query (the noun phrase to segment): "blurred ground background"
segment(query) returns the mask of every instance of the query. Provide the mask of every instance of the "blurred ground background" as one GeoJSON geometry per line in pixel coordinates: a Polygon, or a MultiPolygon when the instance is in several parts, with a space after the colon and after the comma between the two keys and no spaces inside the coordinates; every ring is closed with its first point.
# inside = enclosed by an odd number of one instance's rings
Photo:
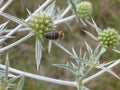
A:
{"type": "MultiPolygon", "coordinates": [[[[38,74],[54,78],[66,80],[75,80],[74,77],[69,71],[52,66],[52,64],[59,63],[66,63],[68,59],[69,61],[73,59],[62,50],[56,46],[54,45],[52,46],[52,50],[50,54],[47,53],[48,48],[47,44],[48,40],[45,41],[41,65],[40,64],[40,68],[38,71],[36,70],[35,55],[34,49],[35,43],[35,37],[31,37],[30,39],[22,43],[7,51],[8,53],[9,51],[10,61],[10,66],[15,68],[18,69],[32,73],[38,74]]],[[[118,0],[89,0],[92,2],[93,6],[93,17],[98,26],[103,29],[109,27],[113,27],[118,30],[119,33],[120,31],[120,1],[118,0]]],[[[67,49],[71,50],[72,45],[78,53],[79,51],[80,46],[84,49],[83,40],[89,41],[88,43],[94,48],[96,47],[97,43],[97,42],[92,39],[82,31],[84,29],[96,34],[96,33],[93,28],[89,27],[91,26],[85,27],[81,24],[83,23],[78,23],[74,20],[73,19],[70,23],[74,31],[72,32],[63,24],[59,25],[57,28],[58,30],[62,30],[65,32],[65,36],[63,40],[61,42],[67,49]]],[[[32,12],[37,9],[39,5],[43,3],[46,0],[14,0],[12,4],[4,11],[6,12],[16,16],[20,18],[26,18],[28,15],[26,9],[27,8],[32,12]]],[[[120,90],[120,81],[118,80],[114,77],[107,73],[105,73],[105,74],[87,83],[86,86],[90,88],[92,90],[120,90]]],[[[76,88],[67,86],[58,85],[41,81],[35,80],[30,78],[26,78],[24,88],[23,90],[76,90],[76,88]]],[[[108,51],[101,57],[101,61],[108,60],[114,60],[120,58],[120,55],[111,51],[108,51]]],[[[18,37],[15,39],[11,39],[5,42],[8,44],[13,42],[17,40],[27,34],[29,32],[19,32],[14,35],[18,37]]],[[[56,6],[60,7],[60,9],[64,9],[66,4],[66,0],[56,0],[56,6]]],[[[120,64],[113,69],[120,77],[120,64]]],[[[17,27],[15,23],[10,23],[8,27],[9,28],[17,27]]],[[[6,19],[2,17],[0,17],[0,23],[6,21],[6,19]]],[[[4,60],[6,53],[4,51],[2,59],[3,58],[4,60]]],[[[94,71],[90,73],[94,75],[94,71]]]]}

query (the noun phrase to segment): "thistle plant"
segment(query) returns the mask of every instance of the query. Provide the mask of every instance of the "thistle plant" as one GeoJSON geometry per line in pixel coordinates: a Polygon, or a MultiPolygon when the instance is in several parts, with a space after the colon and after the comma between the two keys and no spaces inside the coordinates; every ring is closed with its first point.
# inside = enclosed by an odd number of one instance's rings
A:
{"type": "Polygon", "coordinates": [[[87,18],[91,17],[93,8],[91,2],[90,1],[74,0],[68,0],[66,8],[62,11],[63,10],[58,9],[59,13],[58,13],[56,8],[59,8],[55,5],[55,1],[51,0],[47,0],[36,10],[32,13],[27,9],[29,15],[28,18],[24,19],[17,18],[17,17],[4,12],[4,8],[5,9],[9,6],[12,1],[13,0],[9,0],[9,2],[6,2],[0,10],[0,15],[10,20],[6,22],[0,25],[0,44],[4,43],[5,41],[9,39],[16,38],[17,40],[17,36],[12,36],[14,33],[28,31],[28,34],[12,43],[0,48],[0,53],[2,53],[7,50],[12,48],[17,45],[18,45],[24,41],[25,41],[31,37],[34,36],[36,37],[35,48],[35,56],[36,60],[37,70],[39,70],[39,66],[41,65],[41,61],[43,48],[45,48],[42,43],[47,44],[43,41],[45,41],[45,34],[48,32],[54,31],[59,24],[64,23],[68,25],[70,20],[77,19],[85,26],[88,24],[93,27],[96,31],[98,35],[99,36],[96,36],[89,32],[84,30],[87,34],[97,41],[98,41],[98,44],[94,50],[92,47],[85,40],[84,43],[84,51],[81,46],[79,55],[76,50],[72,47],[70,52],[64,45],[62,41],[56,40],[47,40],[48,42],[48,50],[50,53],[52,46],[52,44],[55,44],[58,48],[63,50],[65,53],[69,55],[69,57],[73,59],[75,61],[65,61],[68,63],[64,64],[53,64],[54,68],[59,67],[59,68],[63,68],[71,72],[74,77],[74,81],[66,81],[39,75],[23,71],[13,68],[9,67],[9,59],[7,54],[5,65],[1,63],[0,66],[1,70],[0,71],[0,90],[7,90],[12,84],[17,85],[17,90],[22,90],[24,82],[24,76],[27,77],[38,80],[40,80],[52,83],[57,84],[76,87],[77,89],[78,90],[89,90],[89,88],[84,85],[88,82],[101,75],[105,72],[107,72],[118,79],[119,81],[120,77],[110,68],[112,68],[120,63],[120,59],[110,61],[106,60],[103,62],[101,62],[101,56],[106,53],[107,49],[113,50],[118,53],[120,53],[120,52],[116,47],[119,43],[119,32],[113,28],[102,29],[98,27],[93,19],[91,23],[87,18]],[[11,30],[7,30],[7,24],[11,21],[15,22],[19,25],[11,30]],[[88,76],[91,71],[98,68],[98,72],[90,76],[88,76]],[[19,79],[20,78],[18,84],[14,84],[15,81],[19,79]],[[66,15],[70,12],[73,12],[68,15],[68,16],[66,15]],[[13,74],[18,74],[18,76],[17,76],[13,74]],[[8,76],[13,75],[10,77],[8,76]]]}

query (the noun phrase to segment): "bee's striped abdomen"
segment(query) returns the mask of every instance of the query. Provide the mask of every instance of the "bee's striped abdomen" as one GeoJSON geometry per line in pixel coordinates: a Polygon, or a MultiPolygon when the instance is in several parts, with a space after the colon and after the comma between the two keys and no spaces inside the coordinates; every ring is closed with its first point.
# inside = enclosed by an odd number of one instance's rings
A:
{"type": "Polygon", "coordinates": [[[59,39],[59,33],[55,31],[53,32],[49,32],[45,34],[45,37],[48,39],[54,40],[59,39]]]}

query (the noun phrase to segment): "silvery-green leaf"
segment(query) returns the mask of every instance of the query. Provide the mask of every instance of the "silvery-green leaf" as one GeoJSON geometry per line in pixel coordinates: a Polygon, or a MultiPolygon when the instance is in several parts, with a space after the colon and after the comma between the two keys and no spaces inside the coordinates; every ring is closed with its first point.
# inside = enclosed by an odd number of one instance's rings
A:
{"type": "Polygon", "coordinates": [[[76,6],[75,2],[76,4],[75,0],[73,1],[74,0],[69,0],[70,3],[73,9],[73,11],[74,11],[77,18],[77,21],[81,22],[79,21],[81,21],[85,27],[87,26],[83,19],[79,16],[78,15],[76,9],[76,8],[75,4],[76,6]]]}
{"type": "Polygon", "coordinates": [[[100,54],[103,54],[106,50],[106,48],[102,47],[100,51],[100,54]]]}
{"type": "Polygon", "coordinates": [[[98,53],[100,48],[100,45],[98,45],[94,51],[94,52],[95,57],[98,53]]]}
{"type": "Polygon", "coordinates": [[[48,53],[50,53],[52,45],[52,41],[50,40],[49,39],[48,48],[48,53]]]}
{"type": "Polygon", "coordinates": [[[95,29],[98,34],[102,33],[102,30],[99,28],[98,27],[94,20],[93,19],[92,17],[92,21],[94,25],[94,27],[95,29]]]}
{"type": "Polygon", "coordinates": [[[3,30],[6,30],[4,29],[6,25],[7,25],[9,21],[6,22],[0,25],[0,37],[3,33],[3,30]]]}
{"type": "Polygon", "coordinates": [[[54,2],[48,6],[47,7],[44,11],[48,14],[52,15],[54,11],[55,6],[55,2],[54,2]]]}
{"type": "Polygon", "coordinates": [[[86,51],[83,56],[83,59],[87,59],[86,55],[86,51]]]}
{"type": "Polygon", "coordinates": [[[9,68],[9,62],[8,53],[6,57],[5,67],[5,71],[4,75],[5,73],[4,79],[7,80],[8,80],[9,68]]]}
{"type": "Polygon", "coordinates": [[[116,61],[109,61],[111,62],[103,63],[103,66],[107,66],[115,62],[116,61]]]}
{"type": "Polygon", "coordinates": [[[82,52],[81,47],[79,51],[79,56],[82,57],[82,52]]]}
{"type": "Polygon", "coordinates": [[[85,74],[86,76],[90,73],[93,68],[93,67],[90,66],[87,70],[86,68],[85,74]]]}
{"type": "Polygon", "coordinates": [[[27,10],[28,13],[31,17],[32,14],[29,10],[28,8],[27,10]]]}
{"type": "Polygon", "coordinates": [[[105,54],[106,48],[102,47],[100,50],[100,51],[96,57],[95,56],[95,61],[98,61],[100,57],[104,52],[105,54]]]}
{"type": "Polygon", "coordinates": [[[2,24],[0,24],[0,30],[2,30],[6,27],[5,26],[10,22],[8,21],[2,24]]]}
{"type": "Polygon", "coordinates": [[[86,47],[88,52],[90,56],[93,55],[93,50],[92,49],[86,41],[85,43],[86,47]]]}
{"type": "Polygon", "coordinates": [[[84,86],[83,85],[83,90],[90,90],[90,89],[84,86]]]}
{"type": "Polygon", "coordinates": [[[77,15],[75,3],[74,4],[73,0],[69,0],[70,3],[73,9],[73,10],[75,13],[77,15]]]}
{"type": "Polygon", "coordinates": [[[120,53],[120,51],[115,49],[111,49],[117,53],[120,53]]]}
{"type": "Polygon", "coordinates": [[[87,60],[81,57],[77,57],[79,58],[74,58],[81,63],[82,65],[82,63],[87,64],[91,63],[87,60]]]}
{"type": "Polygon", "coordinates": [[[75,73],[75,71],[73,67],[65,64],[52,64],[55,66],[66,69],[73,73],[74,75],[75,73]]]}
{"type": "Polygon", "coordinates": [[[10,20],[11,20],[19,24],[22,24],[23,26],[27,26],[27,23],[23,20],[9,14],[2,12],[0,15],[1,15],[9,19],[10,20]]]}
{"type": "Polygon", "coordinates": [[[15,38],[15,36],[0,36],[0,39],[5,38],[15,38]]]}
{"type": "Polygon", "coordinates": [[[16,77],[16,75],[14,75],[11,73],[9,73],[8,77],[11,78],[12,77],[16,77]]]}
{"type": "Polygon", "coordinates": [[[72,61],[71,63],[72,67],[75,68],[76,68],[76,66],[72,61]]]}
{"type": "Polygon", "coordinates": [[[73,0],[69,0],[70,3],[75,14],[77,18],[77,21],[81,22],[79,21],[81,21],[80,18],[77,13],[75,3],[73,0]]]}
{"type": "Polygon", "coordinates": [[[22,76],[19,81],[17,86],[17,90],[22,90],[23,89],[25,77],[23,76],[22,76]]]}
{"type": "Polygon", "coordinates": [[[72,46],[72,51],[75,58],[79,57],[78,56],[77,53],[76,53],[74,48],[72,46]]]}
{"type": "Polygon", "coordinates": [[[95,40],[97,41],[98,39],[91,33],[87,31],[83,30],[85,33],[86,33],[95,40]]]}
{"type": "Polygon", "coordinates": [[[79,16],[80,20],[85,27],[87,27],[87,25],[83,19],[79,16]]]}
{"type": "Polygon", "coordinates": [[[100,66],[97,68],[100,68],[106,71],[117,78],[118,79],[120,79],[120,77],[114,72],[110,69],[105,67],[100,66]]]}
{"type": "Polygon", "coordinates": [[[41,61],[42,53],[42,44],[41,40],[37,37],[36,38],[35,50],[36,58],[37,69],[38,69],[41,61]]]}
{"type": "Polygon", "coordinates": [[[71,52],[70,52],[64,47],[62,45],[55,41],[51,41],[55,44],[67,53],[72,56],[73,56],[71,52]]]}
{"type": "Polygon", "coordinates": [[[10,78],[8,81],[9,84],[14,83],[18,78],[19,80],[20,76],[17,76],[10,78]]]}

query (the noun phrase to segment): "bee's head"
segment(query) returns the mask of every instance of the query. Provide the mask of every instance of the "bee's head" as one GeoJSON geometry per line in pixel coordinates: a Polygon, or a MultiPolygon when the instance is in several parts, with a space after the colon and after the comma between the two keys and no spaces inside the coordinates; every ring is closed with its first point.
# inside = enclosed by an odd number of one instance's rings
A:
{"type": "Polygon", "coordinates": [[[63,31],[59,31],[59,38],[61,41],[64,37],[64,32],[63,31]]]}

